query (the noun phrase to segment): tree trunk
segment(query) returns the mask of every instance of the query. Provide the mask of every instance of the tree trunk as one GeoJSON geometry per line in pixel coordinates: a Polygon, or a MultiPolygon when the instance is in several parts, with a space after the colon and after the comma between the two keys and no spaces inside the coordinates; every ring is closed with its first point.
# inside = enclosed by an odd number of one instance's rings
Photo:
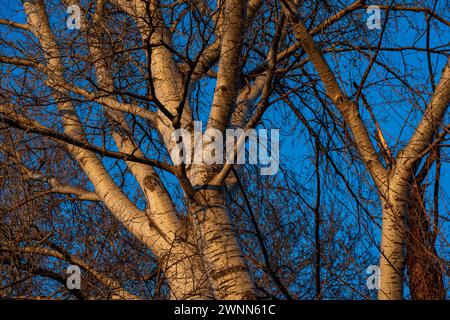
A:
{"type": "Polygon", "coordinates": [[[404,266],[407,266],[407,273],[409,280],[409,288],[412,300],[430,300],[445,299],[445,292],[440,268],[436,260],[437,253],[434,247],[434,236],[429,230],[429,225],[423,199],[424,189],[406,178],[399,178],[400,174],[398,172],[393,177],[386,192],[381,195],[381,201],[383,209],[381,250],[380,263],[380,288],[378,296],[380,300],[398,300],[403,299],[404,266]]]}
{"type": "Polygon", "coordinates": [[[216,171],[214,166],[194,165],[189,173],[193,181],[193,185],[203,189],[198,191],[196,196],[195,201],[191,201],[189,209],[200,251],[214,292],[215,298],[220,299],[254,299],[255,297],[253,284],[240,247],[237,240],[234,227],[231,222],[226,204],[223,186],[210,185],[204,184],[213,176],[216,171]]]}
{"type": "Polygon", "coordinates": [[[378,294],[379,300],[403,300],[403,294],[404,253],[405,225],[405,216],[407,207],[408,183],[403,179],[394,179],[397,181],[392,181],[386,189],[388,190],[380,195],[382,207],[382,230],[380,252],[380,288],[378,294]]]}
{"type": "Polygon", "coordinates": [[[202,203],[192,203],[190,211],[191,215],[194,221],[196,233],[201,252],[204,257],[207,270],[216,299],[254,299],[254,290],[252,281],[250,277],[248,268],[245,263],[242,253],[237,241],[233,225],[231,224],[224,198],[224,194],[222,190],[203,190],[199,192],[204,200],[202,203]]]}

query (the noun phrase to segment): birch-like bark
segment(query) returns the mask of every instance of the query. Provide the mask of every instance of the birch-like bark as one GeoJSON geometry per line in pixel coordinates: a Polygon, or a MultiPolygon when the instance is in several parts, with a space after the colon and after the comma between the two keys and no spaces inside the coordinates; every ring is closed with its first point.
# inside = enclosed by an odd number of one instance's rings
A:
{"type": "Polygon", "coordinates": [[[403,275],[405,262],[404,247],[406,235],[405,222],[408,206],[411,196],[411,190],[414,185],[413,181],[414,173],[414,165],[425,156],[425,152],[432,142],[432,138],[441,122],[450,102],[450,60],[449,58],[442,72],[441,78],[420,122],[407,145],[397,156],[396,164],[390,174],[389,185],[381,193],[381,199],[383,206],[382,243],[381,241],[380,271],[381,275],[380,288],[378,298],[384,300],[388,299],[399,300],[403,298],[403,275]]]}
{"type": "MultiPolygon", "coordinates": [[[[201,298],[210,297],[208,292],[202,291],[204,281],[197,282],[194,276],[189,282],[185,276],[179,276],[195,270],[201,270],[201,268],[194,268],[190,265],[184,267],[187,269],[179,273],[179,269],[184,269],[182,264],[177,263],[185,258],[192,259],[189,253],[196,250],[186,250],[190,245],[185,238],[181,240],[186,246],[177,246],[175,250],[172,241],[157,227],[150,221],[145,213],[139,210],[117,186],[95,154],[89,151],[73,146],[67,147],[92,183],[97,194],[107,207],[126,228],[149,248],[153,251],[158,258],[163,263],[164,269],[173,271],[166,274],[170,280],[171,290],[175,298],[201,298]]],[[[24,2],[25,10],[31,30],[39,40],[47,61],[48,66],[54,76],[59,77],[59,81],[63,82],[63,67],[60,57],[59,49],[49,24],[44,5],[42,1],[24,2]]],[[[56,103],[63,122],[65,133],[73,138],[84,140],[83,130],[75,110],[70,102],[56,103]]],[[[64,93],[59,91],[55,98],[58,102],[64,93]]]]}
{"type": "Polygon", "coordinates": [[[247,2],[242,0],[230,0],[225,2],[222,43],[216,84],[213,101],[207,127],[217,129],[223,132],[228,124],[233,111],[238,93],[240,81],[240,72],[241,68],[240,58],[244,32],[243,28],[245,24],[245,15],[247,2]]]}
{"type": "MultiPolygon", "coordinates": [[[[196,203],[192,204],[190,211],[193,217],[198,240],[213,287],[216,297],[223,299],[245,299],[254,298],[254,288],[231,222],[226,205],[222,186],[212,186],[207,184],[219,168],[213,165],[193,165],[190,174],[193,187],[207,188],[197,193],[196,203]]],[[[243,39],[243,28],[245,24],[245,18],[247,2],[242,0],[231,0],[225,2],[223,17],[222,43],[215,91],[207,127],[224,132],[231,119],[239,89],[241,64],[240,57],[243,39]]]]}
{"type": "Polygon", "coordinates": [[[253,284],[241,250],[237,241],[234,226],[231,224],[225,200],[224,191],[220,186],[209,186],[207,190],[202,190],[197,193],[197,201],[192,203],[190,207],[190,214],[194,220],[197,239],[196,239],[205,260],[208,275],[213,286],[214,294],[217,299],[254,299],[255,296],[253,284]]]}
{"type": "MultiPolygon", "coordinates": [[[[209,195],[205,198],[201,193],[191,202],[190,215],[194,226],[195,238],[201,242],[200,249],[214,292],[215,297],[226,299],[233,299],[253,297],[253,286],[229,219],[222,192],[220,190],[217,194],[209,195]],[[197,213],[200,207],[205,213],[205,218],[199,222],[197,213]],[[220,210],[216,206],[216,202],[220,204],[220,210]]],[[[223,54],[220,58],[219,67],[221,71],[224,86],[218,85],[218,89],[227,87],[229,94],[223,96],[221,91],[215,99],[216,105],[211,113],[213,119],[219,119],[224,110],[218,110],[222,105],[227,114],[224,119],[214,123],[220,122],[223,129],[227,125],[238,90],[236,85],[239,74],[239,57],[242,40],[238,25],[243,23],[245,11],[245,3],[235,1],[227,4],[224,15],[224,27],[222,50],[223,54]],[[232,64],[235,71],[231,75],[226,67],[232,64]]],[[[173,59],[172,54],[165,46],[158,46],[152,49],[151,60],[151,70],[155,85],[155,93],[163,105],[174,114],[179,106],[183,89],[180,73],[173,59]]],[[[201,187],[205,184],[216,170],[215,166],[205,165],[192,165],[188,173],[193,186],[201,187]]],[[[168,45],[171,40],[167,28],[160,24],[150,33],[143,22],[141,27],[141,36],[152,44],[158,44],[162,41],[168,45]]],[[[163,138],[169,153],[174,145],[170,137],[173,128],[168,120],[160,124],[159,131],[163,138]]],[[[182,115],[180,127],[189,129],[192,122],[191,114],[187,98],[182,115]]],[[[139,27],[139,21],[145,21],[145,12],[142,8],[133,11],[135,17],[137,11],[142,13],[141,18],[137,18],[137,23],[139,27]]],[[[153,7],[152,17],[157,21],[161,18],[157,8],[153,7]]],[[[131,14],[130,8],[122,4],[122,8],[126,9],[131,14]]],[[[140,4],[134,3],[134,7],[140,4]]]]}
{"type": "Polygon", "coordinates": [[[286,13],[290,18],[295,36],[299,41],[318,73],[325,87],[327,95],[340,111],[350,128],[358,150],[378,190],[382,206],[382,232],[380,264],[381,277],[380,282],[379,299],[399,300],[403,298],[404,251],[405,233],[405,218],[411,189],[413,173],[413,166],[425,155],[427,147],[431,144],[431,139],[447,108],[450,100],[450,69],[448,60],[442,74],[441,79],[432,98],[425,111],[422,119],[406,147],[398,154],[395,167],[388,171],[382,165],[358,110],[358,106],[347,97],[340,88],[334,75],[319,49],[315,45],[312,37],[303,23],[297,16],[294,1],[286,0],[284,4],[286,13]]]}
{"type": "MultiPolygon", "coordinates": [[[[160,261],[166,277],[169,282],[173,298],[196,297],[212,297],[200,257],[196,246],[186,244],[186,240],[191,237],[187,232],[187,226],[178,218],[177,213],[169,194],[156,171],[152,167],[129,161],[125,161],[137,181],[147,200],[146,214],[153,225],[160,231],[172,246],[171,253],[167,256],[166,261],[160,261]],[[184,279],[185,285],[181,288],[177,284],[184,279]],[[190,283],[198,284],[190,287],[190,283]]],[[[94,63],[99,87],[106,92],[114,92],[114,83],[106,54],[96,36],[101,33],[101,25],[103,21],[103,9],[99,1],[94,18],[94,27],[91,36],[93,40],[89,47],[94,63]]],[[[105,110],[107,117],[112,121],[111,126],[113,130],[112,136],[120,152],[128,153],[143,156],[142,151],[133,139],[131,131],[123,114],[114,110],[105,110]]]]}
{"type": "Polygon", "coordinates": [[[409,189],[409,184],[407,180],[395,177],[386,189],[384,193],[380,194],[380,200],[382,207],[382,222],[380,252],[380,286],[377,297],[381,300],[403,300],[404,251],[405,231],[405,221],[409,189]]]}

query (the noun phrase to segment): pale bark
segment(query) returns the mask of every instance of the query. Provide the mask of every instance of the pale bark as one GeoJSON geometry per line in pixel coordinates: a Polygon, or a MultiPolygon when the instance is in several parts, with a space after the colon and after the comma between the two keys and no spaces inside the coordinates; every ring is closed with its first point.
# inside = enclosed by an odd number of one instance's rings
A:
{"type": "Polygon", "coordinates": [[[224,132],[233,111],[236,98],[238,93],[240,81],[240,72],[241,68],[240,57],[244,33],[243,28],[245,24],[246,1],[240,0],[230,0],[225,3],[222,44],[221,47],[221,56],[219,61],[218,72],[215,91],[212,105],[208,122],[208,128],[214,128],[224,132]]]}
{"type": "MultiPolygon", "coordinates": [[[[186,240],[190,238],[187,232],[187,226],[179,218],[170,196],[157,173],[152,167],[127,160],[127,165],[137,181],[147,200],[147,215],[152,224],[164,235],[168,243],[172,244],[171,252],[165,260],[160,261],[169,282],[173,298],[196,297],[210,297],[212,293],[208,289],[208,284],[196,246],[186,244],[186,240]],[[199,284],[189,288],[189,283],[199,284]],[[186,282],[181,288],[179,282],[186,282]]],[[[94,63],[99,87],[106,92],[114,92],[113,79],[108,67],[109,63],[102,49],[102,45],[96,37],[102,31],[101,26],[103,22],[103,7],[98,7],[94,16],[94,29],[91,35],[93,39],[90,48],[94,63]]],[[[123,114],[113,110],[106,110],[106,115],[112,121],[111,126],[113,130],[112,136],[119,150],[124,153],[129,153],[144,156],[132,137],[132,133],[123,114]]]]}
{"type": "Polygon", "coordinates": [[[290,17],[295,37],[298,39],[317,71],[325,87],[326,93],[330,100],[334,103],[341,113],[348,124],[350,128],[358,150],[372,177],[377,186],[380,187],[384,185],[387,175],[386,169],[382,165],[368,133],[367,129],[362,119],[356,104],[350,100],[341,89],[333,73],[320,50],[316,46],[310,34],[304,24],[297,16],[292,1],[288,1],[286,13],[290,17]]]}
{"type": "Polygon", "coordinates": [[[425,156],[425,152],[432,143],[432,137],[440,123],[448,107],[450,99],[450,58],[441,75],[440,81],[424,113],[422,119],[405,148],[398,153],[395,167],[392,170],[389,184],[382,196],[384,202],[383,211],[382,239],[380,260],[381,286],[379,293],[379,299],[393,299],[398,300],[403,298],[404,247],[406,233],[405,226],[405,218],[408,206],[408,199],[411,194],[411,189],[413,185],[414,165],[425,156]]]}
{"type": "Polygon", "coordinates": [[[249,275],[249,270],[245,263],[242,253],[237,240],[233,225],[231,224],[222,188],[210,186],[208,190],[203,190],[197,193],[199,200],[191,204],[190,213],[194,220],[197,237],[201,252],[204,257],[208,275],[211,281],[216,299],[255,299],[253,283],[249,275]]]}
{"type": "MultiPolygon", "coordinates": [[[[194,64],[185,62],[190,59],[179,51],[177,40],[172,40],[172,33],[181,22],[182,12],[170,29],[165,11],[157,0],[112,0],[108,1],[134,20],[146,57],[135,63],[147,65],[138,67],[151,91],[148,96],[136,98],[157,107],[158,111],[151,111],[134,102],[125,103],[115,89],[111,53],[96,36],[106,31],[103,14],[104,0],[96,1],[93,26],[83,20],[81,34],[86,37],[90,52],[90,64],[94,67],[98,91],[92,92],[66,81],[61,49],[51,29],[43,0],[28,0],[23,3],[28,20],[26,25],[0,18],[0,24],[38,39],[41,56],[28,54],[19,49],[24,58],[0,56],[0,62],[29,70],[53,91],[53,102],[57,106],[64,133],[32,120],[8,102],[0,104],[0,112],[6,124],[30,133],[46,136],[64,145],[93,185],[94,190],[62,183],[57,179],[26,171],[26,179],[40,179],[48,184],[51,192],[74,195],[81,200],[101,201],[126,228],[153,252],[169,286],[171,299],[196,298],[244,299],[255,297],[255,289],[229,215],[223,185],[233,165],[209,165],[205,164],[175,165],[147,158],[127,122],[127,114],[139,117],[140,125],[146,122],[159,133],[167,153],[171,154],[175,144],[171,136],[176,128],[186,129],[192,134],[194,116],[191,107],[191,90],[204,75],[216,76],[212,68],[218,63],[217,81],[207,127],[223,131],[228,127],[253,128],[258,124],[269,105],[273,78],[286,72],[287,68],[276,69],[277,64],[287,66],[294,55],[306,53],[307,57],[291,66],[295,69],[309,62],[314,66],[324,86],[328,98],[335,104],[352,136],[346,135],[355,146],[377,189],[382,207],[381,254],[381,280],[380,299],[402,299],[403,295],[407,209],[411,207],[411,191],[415,170],[429,150],[432,139],[440,125],[450,100],[450,69],[448,63],[421,120],[408,144],[394,160],[373,113],[372,118],[376,126],[383,152],[390,155],[387,170],[380,160],[380,154],[359,111],[358,101],[352,101],[341,87],[335,71],[330,68],[323,54],[333,49],[320,49],[312,39],[353,11],[366,7],[365,0],[357,0],[316,24],[321,15],[314,12],[309,32],[296,12],[298,1],[281,0],[285,10],[278,21],[272,18],[255,33],[264,32],[268,36],[273,25],[277,28],[267,57],[245,76],[249,83],[244,85],[239,81],[244,72],[241,60],[243,42],[254,34],[247,29],[259,22],[251,22],[264,2],[260,0],[217,0],[215,14],[206,25],[214,27],[210,35],[200,35],[202,45],[194,64]],[[103,150],[87,140],[74,103],[70,102],[72,95],[94,102],[103,107],[117,152],[103,150]],[[147,205],[146,210],[140,210],[118,186],[97,154],[123,160],[139,186],[147,205]],[[173,173],[186,195],[187,215],[178,212],[156,168],[173,173]],[[285,16],[289,17],[297,43],[282,37],[281,53],[277,53],[279,34],[287,35],[283,22],[285,16]]],[[[205,16],[210,13],[208,3],[195,1],[184,8],[205,16]]],[[[430,9],[394,6],[389,9],[423,12],[449,25],[430,9]]],[[[268,43],[262,43],[261,47],[250,39],[248,46],[260,55],[268,43]]],[[[65,5],[78,4],[78,0],[63,0],[65,5]]],[[[277,4],[266,6],[278,13],[277,4]]],[[[192,48],[197,51],[195,34],[192,48]]],[[[362,83],[356,96],[361,95],[362,83]]]]}
{"type": "MultiPolygon", "coordinates": [[[[217,166],[194,165],[190,172],[193,186],[206,189],[198,192],[190,211],[193,217],[197,236],[200,246],[216,297],[223,299],[248,299],[254,297],[254,288],[233,228],[230,221],[221,185],[211,185],[207,184],[217,170],[217,166]]],[[[226,1],[223,15],[221,52],[220,56],[216,86],[214,96],[207,127],[217,129],[223,133],[231,119],[239,89],[240,77],[240,57],[243,39],[243,28],[245,24],[245,18],[247,2],[240,0],[226,1]]]]}
{"type": "MultiPolygon", "coordinates": [[[[219,28],[222,23],[220,20],[216,29],[216,33],[214,42],[207,47],[202,51],[200,56],[193,72],[192,79],[193,82],[197,81],[206,74],[207,74],[211,67],[218,61],[220,57],[221,47],[221,28],[219,28]]],[[[261,0],[249,0],[248,3],[246,13],[247,21],[246,28],[250,25],[251,21],[256,15],[264,2],[261,0]]],[[[189,66],[188,66],[183,65],[179,67],[186,73],[189,66]]],[[[221,19],[224,15],[220,15],[221,19]]]]}
{"type": "MultiPolygon", "coordinates": [[[[200,194],[193,201],[190,211],[192,221],[197,239],[202,239],[207,245],[200,245],[200,250],[211,281],[215,296],[225,299],[242,298],[248,298],[253,296],[253,286],[246,267],[226,210],[222,194],[213,196],[211,200],[221,202],[222,210],[216,210],[206,209],[205,220],[199,223],[195,212],[199,207],[206,208],[213,205],[200,194]]],[[[237,24],[243,23],[243,13],[246,4],[235,2],[227,5],[229,11],[225,10],[224,37],[221,51],[225,54],[220,58],[228,57],[222,65],[224,83],[230,86],[230,95],[220,101],[229,118],[238,89],[235,85],[238,77],[239,55],[242,39],[236,31],[237,24]],[[237,71],[231,75],[226,74],[228,64],[233,64],[237,71]],[[237,9],[233,4],[238,5],[237,9]]],[[[161,46],[152,50],[152,74],[155,79],[155,92],[158,98],[165,107],[175,115],[182,98],[181,94],[184,90],[180,83],[181,76],[173,60],[172,55],[165,47],[161,46]]],[[[192,185],[200,187],[205,184],[216,168],[212,166],[202,165],[204,166],[190,166],[189,175],[192,185]]],[[[141,32],[143,39],[149,39],[150,43],[156,44],[162,41],[169,44],[171,40],[166,28],[160,25],[160,29],[155,29],[153,34],[149,35],[143,25],[141,32]]],[[[173,142],[169,138],[173,128],[168,121],[161,121],[158,129],[164,140],[169,153],[173,147],[173,142]]],[[[192,119],[189,105],[185,103],[181,119],[180,127],[189,129],[192,119]]],[[[211,115],[217,113],[219,108],[218,101],[216,107],[212,107],[211,115]]],[[[228,122],[224,119],[221,125],[225,126],[228,122]]],[[[159,13],[155,11],[155,15],[158,19],[159,13]]]]}
{"type": "Polygon", "coordinates": [[[442,119],[450,100],[450,68],[449,59],[442,73],[440,82],[432,98],[425,111],[422,119],[405,148],[398,154],[394,168],[388,171],[384,168],[379,159],[379,155],[374,147],[365,125],[358,110],[358,106],[343,93],[333,73],[320,50],[316,46],[311,35],[297,15],[294,2],[290,0],[283,1],[286,13],[290,18],[295,36],[299,41],[319,75],[329,98],[338,108],[352,132],[356,147],[378,190],[382,206],[382,223],[380,253],[380,267],[381,277],[380,282],[379,299],[403,300],[403,278],[405,259],[404,255],[405,233],[405,220],[411,188],[413,175],[413,167],[425,154],[438,125],[442,119]]]}
{"type": "Polygon", "coordinates": [[[408,181],[402,180],[393,181],[386,189],[386,192],[380,196],[382,207],[382,223],[380,253],[380,288],[378,292],[378,298],[381,300],[401,300],[403,296],[404,253],[405,225],[405,218],[407,206],[408,185],[408,181]]]}
{"type": "MultiPolygon", "coordinates": [[[[181,246],[174,246],[175,235],[170,239],[156,226],[150,221],[145,213],[139,210],[117,186],[110,176],[97,156],[91,152],[80,148],[71,146],[69,150],[78,161],[80,166],[94,186],[96,193],[113,214],[122,222],[127,229],[153,251],[160,261],[163,268],[167,271],[166,275],[170,280],[171,289],[175,298],[196,298],[209,297],[208,292],[204,293],[204,279],[197,279],[193,277],[189,280],[185,275],[195,270],[201,270],[201,268],[193,268],[191,264],[185,265],[179,263],[179,261],[187,261],[195,256],[195,249],[189,250],[190,245],[185,238],[176,239],[185,244],[181,246]]],[[[40,0],[33,3],[25,2],[24,7],[27,14],[29,26],[39,40],[46,57],[48,67],[63,83],[63,68],[58,47],[50,28],[44,5],[40,0]]],[[[83,130],[75,111],[70,102],[57,103],[60,112],[66,134],[76,139],[84,140],[83,130]]]]}

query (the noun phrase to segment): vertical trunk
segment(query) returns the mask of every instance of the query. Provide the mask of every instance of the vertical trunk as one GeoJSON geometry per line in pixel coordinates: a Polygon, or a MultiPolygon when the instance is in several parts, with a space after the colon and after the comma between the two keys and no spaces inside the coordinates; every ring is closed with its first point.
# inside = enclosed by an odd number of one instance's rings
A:
{"type": "Polygon", "coordinates": [[[381,250],[380,261],[380,288],[378,294],[379,300],[403,300],[403,294],[404,253],[405,225],[405,217],[407,205],[408,189],[408,184],[406,180],[402,179],[396,179],[389,184],[386,192],[381,194],[382,212],[382,230],[380,252],[381,250]]]}
{"type": "Polygon", "coordinates": [[[445,290],[443,285],[442,272],[437,261],[437,253],[434,244],[434,233],[430,231],[427,213],[424,203],[423,196],[425,188],[414,183],[412,194],[412,201],[408,208],[407,226],[408,230],[407,236],[406,255],[406,262],[410,288],[411,298],[415,300],[440,300],[445,299],[445,290]]]}
{"type": "Polygon", "coordinates": [[[200,249],[204,257],[207,270],[216,299],[254,299],[253,284],[251,279],[240,248],[237,241],[234,227],[230,221],[227,208],[224,199],[223,191],[219,190],[205,190],[200,192],[205,199],[205,202],[198,204],[193,204],[191,208],[191,214],[194,220],[197,238],[200,245],[200,249]]]}
{"type": "Polygon", "coordinates": [[[204,260],[210,282],[216,299],[252,299],[255,297],[253,283],[249,274],[249,270],[245,263],[242,252],[237,240],[234,228],[229,217],[224,194],[223,186],[203,185],[215,172],[211,166],[207,169],[205,165],[194,166],[190,173],[195,185],[204,188],[197,192],[196,200],[190,203],[190,215],[193,222],[199,248],[204,260]]]}
{"type": "Polygon", "coordinates": [[[394,176],[386,191],[382,194],[381,199],[383,210],[380,267],[381,277],[379,295],[380,300],[398,300],[403,299],[404,266],[407,266],[411,297],[416,300],[428,300],[445,299],[445,292],[440,268],[436,260],[437,254],[433,244],[434,240],[433,234],[429,230],[429,225],[423,199],[424,188],[403,178],[399,178],[399,174],[394,176]]]}

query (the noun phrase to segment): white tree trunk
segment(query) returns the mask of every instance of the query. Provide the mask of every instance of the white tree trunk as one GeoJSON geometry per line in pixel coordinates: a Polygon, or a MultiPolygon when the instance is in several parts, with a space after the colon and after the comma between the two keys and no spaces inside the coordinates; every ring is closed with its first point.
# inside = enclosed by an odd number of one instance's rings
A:
{"type": "Polygon", "coordinates": [[[380,195],[382,207],[382,223],[380,253],[380,288],[378,294],[379,300],[399,300],[403,299],[403,285],[404,263],[405,227],[405,222],[407,206],[406,202],[408,193],[408,186],[406,181],[400,181],[399,184],[390,184],[386,193],[380,195]]]}
{"type": "Polygon", "coordinates": [[[194,221],[196,234],[201,253],[204,258],[207,271],[210,279],[214,294],[217,299],[254,299],[254,293],[253,283],[250,277],[248,268],[245,263],[241,248],[239,246],[233,226],[230,221],[223,193],[222,187],[216,187],[219,189],[215,191],[211,185],[209,190],[201,190],[198,195],[202,198],[201,203],[192,203],[190,210],[190,214],[194,221]]]}

